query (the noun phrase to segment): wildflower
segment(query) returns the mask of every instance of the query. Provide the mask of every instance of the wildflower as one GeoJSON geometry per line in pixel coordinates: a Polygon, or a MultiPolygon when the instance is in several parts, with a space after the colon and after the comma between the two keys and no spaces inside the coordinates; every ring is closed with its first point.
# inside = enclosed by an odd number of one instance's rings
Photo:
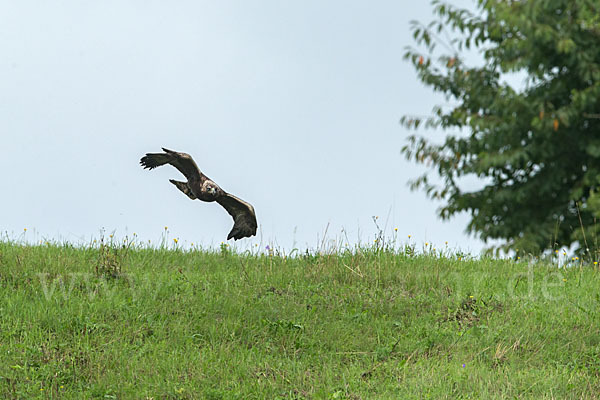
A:
{"type": "Polygon", "coordinates": [[[520,260],[520,256],[519,257],[518,255],[517,260],[520,260]]]}
{"type": "Polygon", "coordinates": [[[166,225],[164,228],[165,231],[169,229],[168,228],[166,225]]]}
{"type": "Polygon", "coordinates": [[[555,250],[555,253],[558,254],[560,252],[557,250],[555,250]]]}
{"type": "Polygon", "coordinates": [[[448,242],[446,240],[445,243],[446,247],[448,244],[448,242]]]}
{"type": "Polygon", "coordinates": [[[471,298],[471,299],[475,297],[472,295],[470,295],[469,298],[471,298]]]}
{"type": "Polygon", "coordinates": [[[266,245],[265,248],[267,250],[271,250],[270,246],[268,245],[266,245]]]}
{"type": "Polygon", "coordinates": [[[394,228],[394,231],[397,232],[398,230],[398,228],[394,228]]]}
{"type": "Polygon", "coordinates": [[[428,246],[430,244],[427,242],[426,241],[425,246],[428,246]]]}
{"type": "Polygon", "coordinates": [[[176,238],[173,239],[173,240],[176,245],[178,243],[178,239],[176,238]]]}
{"type": "Polygon", "coordinates": [[[580,259],[577,257],[575,257],[576,262],[578,260],[580,259]]]}
{"type": "Polygon", "coordinates": [[[598,265],[598,261],[594,261],[593,265],[594,263],[594,265],[598,265]]]}
{"type": "Polygon", "coordinates": [[[110,234],[109,237],[112,238],[113,238],[113,234],[110,234]]]}
{"type": "Polygon", "coordinates": [[[27,230],[27,228],[24,228],[24,232],[28,231],[27,230]]]}
{"type": "Polygon", "coordinates": [[[467,365],[463,363],[462,366],[462,368],[465,368],[466,366],[467,365]]]}
{"type": "Polygon", "coordinates": [[[195,243],[191,242],[191,246],[194,246],[194,244],[195,243]]]}
{"type": "Polygon", "coordinates": [[[568,280],[565,278],[563,278],[563,281],[566,282],[568,280]]]}
{"type": "Polygon", "coordinates": [[[410,233],[408,236],[408,239],[412,238],[411,237],[410,233]]]}

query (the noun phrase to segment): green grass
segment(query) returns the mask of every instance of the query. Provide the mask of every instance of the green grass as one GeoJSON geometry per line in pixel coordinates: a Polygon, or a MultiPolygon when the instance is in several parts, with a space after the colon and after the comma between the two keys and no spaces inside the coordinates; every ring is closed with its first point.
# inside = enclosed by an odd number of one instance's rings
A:
{"type": "Polygon", "coordinates": [[[486,259],[472,260],[450,255],[415,255],[410,251],[353,250],[332,255],[310,255],[290,257],[233,253],[225,247],[219,252],[132,248],[126,250],[103,246],[78,247],[56,244],[34,246],[0,241],[0,398],[96,399],[270,399],[533,398],[597,398],[600,391],[600,279],[593,267],[559,269],[548,264],[486,259]]]}

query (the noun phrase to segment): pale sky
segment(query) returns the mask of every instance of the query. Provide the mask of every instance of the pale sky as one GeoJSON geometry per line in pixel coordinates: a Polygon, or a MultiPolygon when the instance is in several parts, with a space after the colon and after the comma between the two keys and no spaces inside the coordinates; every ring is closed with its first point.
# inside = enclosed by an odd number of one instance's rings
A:
{"type": "MultiPolygon", "coordinates": [[[[135,232],[141,240],[158,241],[168,225],[169,237],[213,247],[225,239],[234,221],[219,205],[190,200],[167,181],[183,177],[169,165],[149,172],[139,167],[139,157],[164,147],[192,154],[202,171],[226,190],[253,204],[259,221],[258,237],[237,242],[239,247],[273,244],[287,250],[316,248],[327,229],[327,240],[372,242],[376,230],[371,218],[376,215],[390,237],[396,227],[399,241],[411,234],[413,243],[431,242],[478,253],[484,243],[463,233],[469,218],[464,214],[444,223],[436,215],[437,205],[421,192],[410,192],[406,182],[424,171],[399,153],[409,133],[398,122],[403,114],[427,114],[443,99],[419,82],[412,66],[402,59],[406,45],[414,44],[409,28],[409,20],[428,22],[433,18],[429,1],[385,0],[370,2],[352,0],[306,1],[175,1],[107,0],[20,1],[0,0],[0,126],[3,148],[0,164],[3,184],[1,230],[11,238],[20,238],[25,227],[27,240],[54,239],[77,243],[99,237],[102,229],[121,237],[135,232]]],[[[473,8],[474,1],[463,0],[452,3],[473,8]]],[[[441,141],[444,132],[424,132],[441,141]]]]}

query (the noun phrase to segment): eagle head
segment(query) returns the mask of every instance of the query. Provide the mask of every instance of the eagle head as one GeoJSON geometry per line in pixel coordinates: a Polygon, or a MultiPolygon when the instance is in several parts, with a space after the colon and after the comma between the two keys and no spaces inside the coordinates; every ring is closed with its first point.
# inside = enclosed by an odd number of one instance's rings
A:
{"type": "Polygon", "coordinates": [[[216,200],[216,198],[223,195],[223,192],[221,188],[213,182],[211,181],[205,181],[203,185],[201,190],[204,195],[204,197],[206,197],[205,201],[212,201],[216,200]]]}

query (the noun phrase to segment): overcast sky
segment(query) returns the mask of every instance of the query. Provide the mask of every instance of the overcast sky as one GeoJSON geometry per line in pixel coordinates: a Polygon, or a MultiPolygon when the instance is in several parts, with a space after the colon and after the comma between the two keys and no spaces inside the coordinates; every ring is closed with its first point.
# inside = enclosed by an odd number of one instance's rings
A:
{"type": "MultiPolygon", "coordinates": [[[[259,222],[258,238],[244,239],[239,247],[274,244],[285,249],[315,247],[327,229],[327,240],[372,242],[376,230],[371,216],[379,216],[380,226],[404,241],[409,234],[417,245],[427,241],[477,253],[484,243],[465,235],[466,214],[444,223],[436,217],[437,204],[408,189],[407,181],[423,171],[400,154],[408,133],[398,122],[403,114],[427,114],[442,99],[418,81],[412,66],[402,59],[405,45],[413,44],[408,21],[433,19],[429,1],[386,0],[370,2],[349,0],[310,1],[143,1],[139,0],[69,1],[0,1],[0,127],[3,147],[0,168],[2,176],[1,230],[16,239],[26,227],[29,240],[50,239],[77,242],[99,237],[101,230],[121,236],[136,234],[143,240],[158,241],[167,225],[170,237],[207,246],[219,245],[232,227],[231,217],[218,205],[189,200],[167,181],[181,178],[175,169],[167,166],[148,172],[138,166],[142,154],[160,150],[161,146],[190,153],[204,172],[226,190],[254,204],[259,222]]],[[[463,0],[452,3],[473,8],[473,1],[463,0]]],[[[443,138],[443,132],[432,132],[430,137],[443,138]]]]}

